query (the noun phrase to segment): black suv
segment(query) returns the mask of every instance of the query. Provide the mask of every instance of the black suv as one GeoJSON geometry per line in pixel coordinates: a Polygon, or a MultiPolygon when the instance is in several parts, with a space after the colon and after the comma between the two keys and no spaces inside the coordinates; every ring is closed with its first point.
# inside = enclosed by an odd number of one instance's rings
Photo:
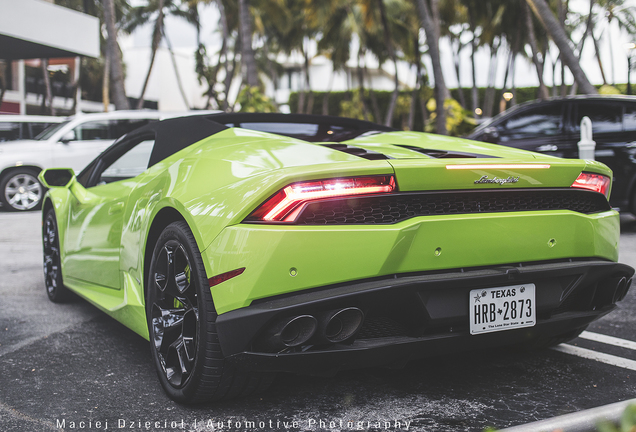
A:
{"type": "Polygon", "coordinates": [[[624,96],[576,96],[572,97],[529,102],[514,107],[500,114],[476,128],[467,138],[509,146],[565,158],[578,158],[577,144],[580,139],[580,126],[582,118],[586,116],[591,119],[593,127],[593,138],[596,143],[595,159],[607,165],[614,171],[614,181],[610,201],[613,207],[636,214],[636,97],[624,96]]]}

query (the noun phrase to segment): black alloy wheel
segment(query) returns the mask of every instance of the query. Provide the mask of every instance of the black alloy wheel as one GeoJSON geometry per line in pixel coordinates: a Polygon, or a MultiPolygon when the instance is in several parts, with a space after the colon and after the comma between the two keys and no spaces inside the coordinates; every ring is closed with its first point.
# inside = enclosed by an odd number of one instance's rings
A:
{"type": "Polygon", "coordinates": [[[43,248],[43,266],[46,291],[50,300],[54,302],[62,302],[68,300],[70,296],[70,292],[63,284],[61,269],[61,265],[59,241],[59,233],[54,210],[50,209],[45,215],[42,228],[43,248]]]}
{"type": "Polygon", "coordinates": [[[175,388],[183,388],[192,376],[195,364],[198,341],[197,333],[200,326],[198,297],[196,286],[191,279],[191,264],[183,245],[178,240],[167,240],[159,251],[153,266],[151,277],[154,283],[153,290],[153,300],[150,313],[153,337],[152,341],[166,379],[175,388]]]}
{"type": "Polygon", "coordinates": [[[181,403],[198,403],[244,395],[267,388],[272,380],[273,374],[258,374],[239,370],[224,360],[215,326],[216,314],[202,258],[192,232],[185,222],[174,222],[164,229],[155,245],[147,279],[146,311],[148,323],[151,353],[161,385],[170,398],[181,403]]]}

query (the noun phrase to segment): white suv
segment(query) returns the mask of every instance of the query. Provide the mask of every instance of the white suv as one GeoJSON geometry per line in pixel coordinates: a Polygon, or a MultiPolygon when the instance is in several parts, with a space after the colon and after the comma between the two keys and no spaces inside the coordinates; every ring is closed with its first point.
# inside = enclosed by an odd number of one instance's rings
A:
{"type": "Polygon", "coordinates": [[[76,173],[81,170],[119,137],[152,121],[175,116],[155,111],[117,111],[109,113],[79,114],[49,128],[32,140],[7,141],[0,144],[0,201],[4,210],[23,211],[37,208],[43,196],[44,189],[37,179],[38,174],[43,168],[59,167],[72,168],[76,173]]]}

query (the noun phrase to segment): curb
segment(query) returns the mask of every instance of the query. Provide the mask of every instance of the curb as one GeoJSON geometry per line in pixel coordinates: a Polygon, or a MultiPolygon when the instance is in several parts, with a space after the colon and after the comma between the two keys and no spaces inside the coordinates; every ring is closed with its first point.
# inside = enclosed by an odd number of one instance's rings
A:
{"type": "Polygon", "coordinates": [[[554,431],[565,432],[597,432],[597,427],[599,421],[606,420],[615,423],[619,423],[622,414],[629,405],[636,404],[636,398],[624,401],[560,416],[549,419],[534,422],[500,430],[499,432],[550,432],[554,431]]]}

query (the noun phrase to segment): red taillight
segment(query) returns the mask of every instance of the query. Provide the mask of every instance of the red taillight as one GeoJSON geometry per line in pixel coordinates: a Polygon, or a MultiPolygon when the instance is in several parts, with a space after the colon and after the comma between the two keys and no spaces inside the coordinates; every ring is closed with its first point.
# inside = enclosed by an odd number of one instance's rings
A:
{"type": "Polygon", "coordinates": [[[245,268],[240,268],[235,270],[234,270],[214,276],[209,279],[209,286],[212,287],[242,274],[245,270],[245,268]]]}
{"type": "Polygon", "coordinates": [[[320,180],[294,183],[285,187],[253,212],[248,219],[257,221],[274,222],[280,221],[289,222],[295,221],[305,204],[311,201],[344,197],[348,196],[387,193],[395,191],[395,180],[393,176],[376,176],[320,180]]]}
{"type": "Polygon", "coordinates": [[[590,190],[604,194],[607,199],[609,195],[610,186],[611,182],[610,178],[604,175],[582,172],[577,178],[571,186],[571,187],[590,190]]]}

